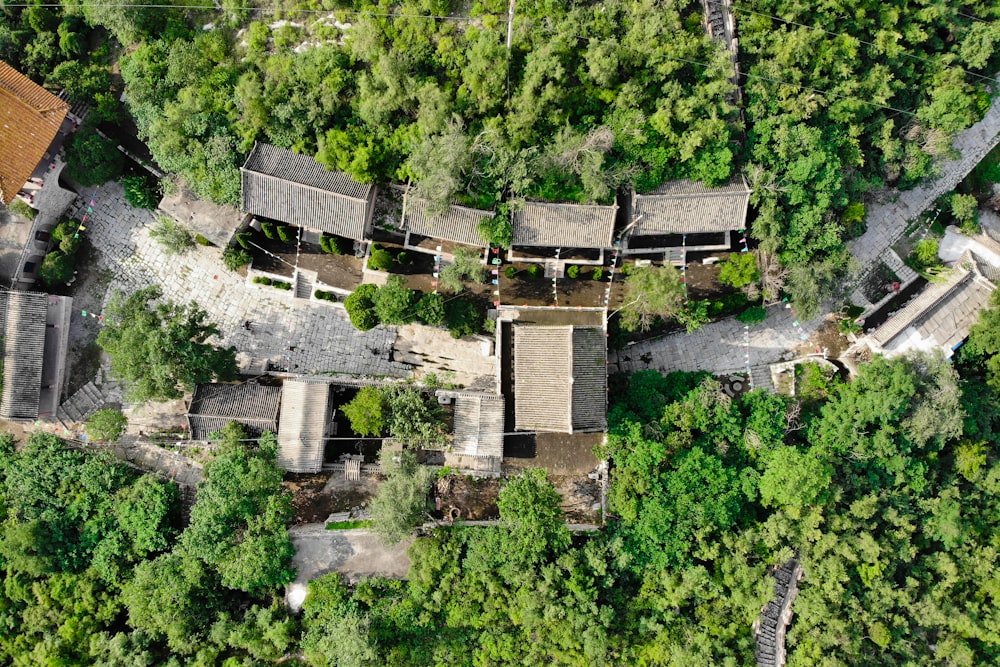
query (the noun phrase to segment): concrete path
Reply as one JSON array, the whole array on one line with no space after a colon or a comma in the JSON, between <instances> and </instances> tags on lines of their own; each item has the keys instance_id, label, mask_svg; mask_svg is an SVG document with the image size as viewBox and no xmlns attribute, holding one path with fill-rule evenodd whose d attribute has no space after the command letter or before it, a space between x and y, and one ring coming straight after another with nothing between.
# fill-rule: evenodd
<instances>
[{"instance_id":1,"label":"concrete path","mask_svg":"<svg viewBox=\"0 0 1000 667\"><path fill-rule=\"evenodd\" d=\"M86 234L100 254L102 263L115 274L108 291L121 290L128 293L150 285L160 285L165 297L180 303L197 301L221 331L221 344L236 346L243 368L262 368L266 362L300 373L344 373L383 376L405 376L412 370L409 365L390 360L397 332L392 328L381 327L362 333L353 327L343 309L293 298L290 293L251 284L238 274L227 270L221 263L221 249L196 246L183 255L167 255L160 244L149 237L149 227L156 219L152 212L133 208L125 202L121 185L111 183L100 188L95 195L89 188L72 212L78 217L88 216ZM246 320L253 322L252 331L246 330L243 325Z\"/></svg>"},{"instance_id":2,"label":"concrete path","mask_svg":"<svg viewBox=\"0 0 1000 667\"><path fill-rule=\"evenodd\" d=\"M859 275L865 275L903 234L908 223L930 207L937 198L953 190L983 158L991 150L1000 143L1000 103L994 101L982 120L957 135L952 144L953 148L960 153L960 158L938 162L936 166L940 173L939 177L911 190L895 193L892 201L881 203L869 203L866 217L867 227L865 234L849 243L849 248L861 267Z\"/></svg>"},{"instance_id":3,"label":"concrete path","mask_svg":"<svg viewBox=\"0 0 1000 667\"><path fill-rule=\"evenodd\" d=\"M348 582L355 583L362 578L376 576L396 578L405 578L411 565L407 550L415 539L410 537L395 545L385 545L378 536L366 529L338 530L326 530L323 524L310 524L290 529L289 533L296 550L292 565L298 570L295 582L288 587L286 597L293 610L300 609L305 596L308 582L325 574L336 572L342 573Z\"/></svg>"},{"instance_id":4,"label":"concrete path","mask_svg":"<svg viewBox=\"0 0 1000 667\"><path fill-rule=\"evenodd\" d=\"M771 388L771 382L767 365L796 356L793 350L805 343L802 336L815 332L823 322L822 318L799 324L790 310L781 304L768 308L768 317L763 323L750 327L748 350L744 325L733 318L710 323L691 334L680 333L638 343L619 351L609 351L610 372L633 372L652 368L662 372L705 370L719 376L745 372L748 361L756 387ZM805 334L799 333L800 326Z\"/></svg>"}]
</instances>

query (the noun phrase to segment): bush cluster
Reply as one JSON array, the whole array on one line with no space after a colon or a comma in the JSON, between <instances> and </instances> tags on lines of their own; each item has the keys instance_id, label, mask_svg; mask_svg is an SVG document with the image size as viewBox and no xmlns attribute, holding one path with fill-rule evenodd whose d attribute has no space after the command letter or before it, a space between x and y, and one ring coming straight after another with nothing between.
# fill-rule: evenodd
<instances>
[{"instance_id":1,"label":"bush cluster","mask_svg":"<svg viewBox=\"0 0 1000 667\"><path fill-rule=\"evenodd\" d=\"M402 277L394 276L382 287L370 284L361 285L343 301L353 325L360 330L367 331L380 324L399 325L418 322L431 326L446 326L454 338L481 332L485 315L475 302L465 298L450 298L447 302L441 293L423 293L407 288Z\"/></svg>"},{"instance_id":2,"label":"bush cluster","mask_svg":"<svg viewBox=\"0 0 1000 667\"><path fill-rule=\"evenodd\" d=\"M291 283L284 281L263 276L254 276L252 283L270 286L283 290L291 290L292 287Z\"/></svg>"},{"instance_id":3,"label":"bush cluster","mask_svg":"<svg viewBox=\"0 0 1000 667\"><path fill-rule=\"evenodd\" d=\"M314 297L321 300L329 301L334 302L339 301L339 295L335 293L330 291L316 289L314 292Z\"/></svg>"},{"instance_id":4,"label":"bush cluster","mask_svg":"<svg viewBox=\"0 0 1000 667\"><path fill-rule=\"evenodd\" d=\"M152 210L157 206L159 200L160 190L158 184L151 183L149 177L144 175L125 176L120 181L124 188L124 195L127 202L133 207Z\"/></svg>"},{"instance_id":5,"label":"bush cluster","mask_svg":"<svg viewBox=\"0 0 1000 667\"><path fill-rule=\"evenodd\" d=\"M388 271L392 268L394 261L392 254L385 249L376 247L372 251L367 263L368 270L383 271Z\"/></svg>"},{"instance_id":6,"label":"bush cluster","mask_svg":"<svg viewBox=\"0 0 1000 667\"><path fill-rule=\"evenodd\" d=\"M250 264L252 257L244 248L239 248L231 246L225 249L222 254L222 259L226 267L230 270L235 271L244 266Z\"/></svg>"},{"instance_id":7,"label":"bush cluster","mask_svg":"<svg viewBox=\"0 0 1000 667\"><path fill-rule=\"evenodd\" d=\"M82 238L79 232L80 223L71 219L60 222L51 233L51 241L58 246L50 251L46 256L38 270L38 276L42 283L50 287L69 282L73 278L75 263L75 256L82 242Z\"/></svg>"},{"instance_id":8,"label":"bush cluster","mask_svg":"<svg viewBox=\"0 0 1000 667\"><path fill-rule=\"evenodd\" d=\"M353 242L342 237L330 235L324 233L320 238L320 246L323 251L330 254L339 255L347 254L353 250Z\"/></svg>"}]
</instances>

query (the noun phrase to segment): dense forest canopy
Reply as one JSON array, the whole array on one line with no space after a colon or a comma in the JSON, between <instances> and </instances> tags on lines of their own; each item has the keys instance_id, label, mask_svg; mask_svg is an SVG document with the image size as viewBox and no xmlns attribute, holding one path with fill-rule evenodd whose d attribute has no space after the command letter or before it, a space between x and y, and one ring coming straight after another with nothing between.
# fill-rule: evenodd
<instances>
[{"instance_id":1,"label":"dense forest canopy","mask_svg":"<svg viewBox=\"0 0 1000 667\"><path fill-rule=\"evenodd\" d=\"M770 568L796 557L805 570L787 639L789 667L876 664L985 665L1000 661L1000 587L994 573L1000 534L1000 472L995 315L991 309L956 366L931 356L872 361L849 382L812 364L801 369L795 399L759 391L730 398L708 374L639 373L616 379L607 450L613 464L609 526L598 533L570 535L563 520L558 495L541 470L508 479L499 496L500 522L497 526L440 528L411 547L412 568L406 582L373 578L347 588L335 573L313 581L301 616L290 616L274 598L289 580L288 499L274 461L274 437L247 446L240 428L226 429L227 444L208 468L187 528L180 530L173 485L133 473L111 459L72 452L53 436L33 435L21 452L4 438L0 463L5 514L0 549L4 577L0 653L11 664L250 666L299 661L309 665L748 665L754 662L753 622L774 594Z\"/></svg>"}]
</instances>

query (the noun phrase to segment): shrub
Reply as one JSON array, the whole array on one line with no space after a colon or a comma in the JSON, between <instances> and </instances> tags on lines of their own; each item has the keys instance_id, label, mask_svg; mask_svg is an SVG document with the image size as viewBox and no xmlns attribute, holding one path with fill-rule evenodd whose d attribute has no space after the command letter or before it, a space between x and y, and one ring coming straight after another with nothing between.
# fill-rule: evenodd
<instances>
[{"instance_id":1,"label":"shrub","mask_svg":"<svg viewBox=\"0 0 1000 667\"><path fill-rule=\"evenodd\" d=\"M104 441L117 441L127 426L127 419L123 413L117 410L109 409L103 409L97 411L87 418L85 425L88 437L93 440Z\"/></svg>"},{"instance_id":2,"label":"shrub","mask_svg":"<svg viewBox=\"0 0 1000 667\"><path fill-rule=\"evenodd\" d=\"M80 223L71 219L60 222L51 232L51 238L53 242L57 243L60 251L69 256L74 255L82 242L79 232Z\"/></svg>"},{"instance_id":3,"label":"shrub","mask_svg":"<svg viewBox=\"0 0 1000 667\"><path fill-rule=\"evenodd\" d=\"M403 266L407 266L411 264L413 260L410 254L405 251L401 251L396 255L396 260L399 264Z\"/></svg>"},{"instance_id":4,"label":"shrub","mask_svg":"<svg viewBox=\"0 0 1000 667\"><path fill-rule=\"evenodd\" d=\"M252 282L256 284L267 285L272 285L272 279L268 277L264 276L254 276Z\"/></svg>"},{"instance_id":5,"label":"shrub","mask_svg":"<svg viewBox=\"0 0 1000 667\"><path fill-rule=\"evenodd\" d=\"M379 324L375 311L373 298L378 289L377 285L367 284L361 285L344 300L344 304L353 325L358 329L364 331L370 330Z\"/></svg>"},{"instance_id":6,"label":"shrub","mask_svg":"<svg viewBox=\"0 0 1000 667\"><path fill-rule=\"evenodd\" d=\"M416 308L416 314L419 320L430 326L439 326L445 321L445 307L443 294L435 293L427 293L422 296L417 303Z\"/></svg>"},{"instance_id":7,"label":"shrub","mask_svg":"<svg viewBox=\"0 0 1000 667\"><path fill-rule=\"evenodd\" d=\"M239 232L235 235L235 239L241 248L245 250L250 250L250 242L252 238L253 234L250 230L247 230Z\"/></svg>"},{"instance_id":8,"label":"shrub","mask_svg":"<svg viewBox=\"0 0 1000 667\"><path fill-rule=\"evenodd\" d=\"M39 212L20 199L16 198L8 207L11 212L33 221Z\"/></svg>"},{"instance_id":9,"label":"shrub","mask_svg":"<svg viewBox=\"0 0 1000 667\"><path fill-rule=\"evenodd\" d=\"M938 257L939 243L937 239L931 238L926 238L918 242L915 247L913 253L914 261L922 267L930 266L938 263Z\"/></svg>"},{"instance_id":10,"label":"shrub","mask_svg":"<svg viewBox=\"0 0 1000 667\"><path fill-rule=\"evenodd\" d=\"M179 223L171 218L164 216L160 216L150 230L150 237L160 243L168 255L185 253L195 244L190 232Z\"/></svg>"},{"instance_id":11,"label":"shrub","mask_svg":"<svg viewBox=\"0 0 1000 667\"><path fill-rule=\"evenodd\" d=\"M338 294L334 292L324 290L320 290L316 289L314 293L315 298L322 300L329 301L334 301L334 302L339 300Z\"/></svg>"},{"instance_id":12,"label":"shrub","mask_svg":"<svg viewBox=\"0 0 1000 667\"><path fill-rule=\"evenodd\" d=\"M384 249L379 248L373 250L368 260L367 266L369 270L384 271L389 271L393 264L393 257L391 253Z\"/></svg>"},{"instance_id":13,"label":"shrub","mask_svg":"<svg viewBox=\"0 0 1000 667\"><path fill-rule=\"evenodd\" d=\"M320 245L322 250L330 254L341 255L348 253L348 246L350 242L343 238L327 234L323 234L320 238Z\"/></svg>"},{"instance_id":14,"label":"shrub","mask_svg":"<svg viewBox=\"0 0 1000 667\"><path fill-rule=\"evenodd\" d=\"M541 278L543 274L543 270L541 266L537 264L531 264L527 270L527 272L530 278L535 279Z\"/></svg>"},{"instance_id":15,"label":"shrub","mask_svg":"<svg viewBox=\"0 0 1000 667\"><path fill-rule=\"evenodd\" d=\"M762 306L752 306L736 316L736 319L742 323L752 325L758 324L767 319L767 310Z\"/></svg>"},{"instance_id":16,"label":"shrub","mask_svg":"<svg viewBox=\"0 0 1000 667\"><path fill-rule=\"evenodd\" d=\"M60 250L53 250L47 254L38 270L38 276L43 283L48 286L54 286L66 283L72 279L74 272L74 264L72 256L64 253Z\"/></svg>"},{"instance_id":17,"label":"shrub","mask_svg":"<svg viewBox=\"0 0 1000 667\"><path fill-rule=\"evenodd\" d=\"M248 265L251 261L251 256L244 248L228 247L222 252L222 259L226 267L231 271L235 271L244 266Z\"/></svg>"},{"instance_id":18,"label":"shrub","mask_svg":"<svg viewBox=\"0 0 1000 667\"><path fill-rule=\"evenodd\" d=\"M578 278L580 271L580 267L576 265L571 265L567 270L567 276L572 279Z\"/></svg>"},{"instance_id":19,"label":"shrub","mask_svg":"<svg viewBox=\"0 0 1000 667\"><path fill-rule=\"evenodd\" d=\"M274 287L283 290L292 290L292 284L288 282L277 280L273 280L271 284Z\"/></svg>"},{"instance_id":20,"label":"shrub","mask_svg":"<svg viewBox=\"0 0 1000 667\"><path fill-rule=\"evenodd\" d=\"M293 243L295 237L290 230L290 228L284 225L279 225L281 226L277 226L277 233L280 240L284 243Z\"/></svg>"},{"instance_id":21,"label":"shrub","mask_svg":"<svg viewBox=\"0 0 1000 667\"><path fill-rule=\"evenodd\" d=\"M440 273L440 284L442 289L454 293L463 290L465 281L483 282L487 274L485 267L480 262L480 254L472 249L460 248L454 254L453 262L443 267Z\"/></svg>"},{"instance_id":22,"label":"shrub","mask_svg":"<svg viewBox=\"0 0 1000 667\"><path fill-rule=\"evenodd\" d=\"M136 208L147 209L154 209L157 205L159 199L158 194L158 188L150 184L148 177L141 175L127 176L121 179L124 190L125 199L130 205Z\"/></svg>"},{"instance_id":23,"label":"shrub","mask_svg":"<svg viewBox=\"0 0 1000 667\"><path fill-rule=\"evenodd\" d=\"M505 269L504 273L507 278L513 280L518 274L518 269L512 265L508 265Z\"/></svg>"},{"instance_id":24,"label":"shrub","mask_svg":"<svg viewBox=\"0 0 1000 667\"><path fill-rule=\"evenodd\" d=\"M602 268L595 268L592 273L592 280L599 281L603 279L603 273L604 273Z\"/></svg>"},{"instance_id":25,"label":"shrub","mask_svg":"<svg viewBox=\"0 0 1000 667\"><path fill-rule=\"evenodd\" d=\"M482 328L483 316L476 304L466 299L453 299L445 304L445 322L453 339L479 333Z\"/></svg>"},{"instance_id":26,"label":"shrub","mask_svg":"<svg viewBox=\"0 0 1000 667\"><path fill-rule=\"evenodd\" d=\"M709 312L709 301L705 300L688 301L685 306L675 317L677 321L685 326L687 333L692 333L710 321Z\"/></svg>"},{"instance_id":27,"label":"shrub","mask_svg":"<svg viewBox=\"0 0 1000 667\"><path fill-rule=\"evenodd\" d=\"M211 246L212 242L201 234L196 234L194 237L195 242L200 245L205 246Z\"/></svg>"},{"instance_id":28,"label":"shrub","mask_svg":"<svg viewBox=\"0 0 1000 667\"><path fill-rule=\"evenodd\" d=\"M376 316L380 322L391 325L402 325L412 322L415 317L414 306L417 299L417 292L405 286L405 280L400 276L391 276L385 285L379 287L372 298Z\"/></svg>"},{"instance_id":29,"label":"shrub","mask_svg":"<svg viewBox=\"0 0 1000 667\"><path fill-rule=\"evenodd\" d=\"M757 282L760 278L756 257L751 253L732 253L728 259L721 264L718 278L721 283L738 288Z\"/></svg>"},{"instance_id":30,"label":"shrub","mask_svg":"<svg viewBox=\"0 0 1000 667\"><path fill-rule=\"evenodd\" d=\"M276 238L276 232L274 223L266 221L261 221L261 230L264 234L266 238L272 240Z\"/></svg>"}]
</instances>

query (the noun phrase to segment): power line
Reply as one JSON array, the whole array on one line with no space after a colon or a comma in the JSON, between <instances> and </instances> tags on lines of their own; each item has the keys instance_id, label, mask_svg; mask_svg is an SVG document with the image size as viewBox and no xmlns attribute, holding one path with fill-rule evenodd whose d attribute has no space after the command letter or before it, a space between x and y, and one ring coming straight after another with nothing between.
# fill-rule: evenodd
<instances>
[{"instance_id":1,"label":"power line","mask_svg":"<svg viewBox=\"0 0 1000 667\"><path fill-rule=\"evenodd\" d=\"M240 12L269 14L278 12L289 15L299 14L367 16L394 18L424 19L461 22L477 21L486 16L493 16L505 24L506 20L505 14L485 14L478 16L443 16L386 12L377 12L341 9L322 10L318 9L284 9L279 7L259 8L246 8L229 10L213 5L186 5L143 3L101 3L75 4L47 3L38 4L16 3L3 3L3 7L15 7L19 8L38 7L70 9L81 9L85 7L98 8L117 8L184 9L197 9L236 13Z\"/></svg>"},{"instance_id":2,"label":"power line","mask_svg":"<svg viewBox=\"0 0 1000 667\"><path fill-rule=\"evenodd\" d=\"M731 9L737 12L769 18L786 24L819 31L828 35L847 37L856 40L860 43L873 48L880 48L876 44L846 33L830 31L823 28L785 19L769 14L732 5ZM901 50L900 55L948 69L954 69L994 84L994 79L987 76L981 75L958 66L944 64L925 57L920 56ZM725 6L721 0L708 0L711 5Z\"/></svg>"},{"instance_id":3,"label":"power line","mask_svg":"<svg viewBox=\"0 0 1000 667\"><path fill-rule=\"evenodd\" d=\"M916 118L917 113L868 100L855 96L837 93L797 83L746 72L741 72L737 75L747 78L759 79L773 83L791 86L828 97L832 97L860 102L867 105L907 115ZM707 69L715 69L734 73L730 66L715 65L702 61L674 56L662 56L667 60L672 60L705 67ZM578 39L593 41L597 41L616 46L628 46L623 42L604 40L599 40L579 35L575 35Z\"/></svg>"}]
</instances>

